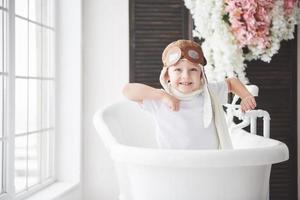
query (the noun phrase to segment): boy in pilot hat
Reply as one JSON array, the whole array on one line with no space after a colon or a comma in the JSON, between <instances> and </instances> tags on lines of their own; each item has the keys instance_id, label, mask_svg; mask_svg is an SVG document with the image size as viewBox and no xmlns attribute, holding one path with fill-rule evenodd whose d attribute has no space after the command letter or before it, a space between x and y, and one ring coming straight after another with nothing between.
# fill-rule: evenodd
<instances>
[{"instance_id":1,"label":"boy in pilot hat","mask_svg":"<svg viewBox=\"0 0 300 200\"><path fill-rule=\"evenodd\" d=\"M231 149L233 148L231 139L226 122L222 104L227 103L228 92L232 92L238 95L242 99L241 104L241 108L243 112L256 108L256 102L253 96L239 80L233 77L219 82L208 82L205 75L203 66L207 63L200 45L194 41L181 39L170 43L164 50L162 54L163 67L160 76L160 83L164 89L158 89L139 83L130 83L126 84L123 90L123 94L129 99L139 103L142 109L146 110L153 114L156 125L156 137L159 148L176 149Z\"/></svg>"}]
</instances>

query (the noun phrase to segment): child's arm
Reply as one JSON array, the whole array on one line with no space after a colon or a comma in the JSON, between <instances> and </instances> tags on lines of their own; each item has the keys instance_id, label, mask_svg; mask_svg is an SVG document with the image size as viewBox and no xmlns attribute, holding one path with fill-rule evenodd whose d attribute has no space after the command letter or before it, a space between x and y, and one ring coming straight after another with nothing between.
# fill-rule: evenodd
<instances>
[{"instance_id":1,"label":"child's arm","mask_svg":"<svg viewBox=\"0 0 300 200\"><path fill-rule=\"evenodd\" d=\"M254 97L253 96L247 89L244 85L244 84L240 82L241 81L236 78L227 78L226 81L228 85L229 92L232 92L237 95L242 99L241 103L241 107L242 111L250 110L255 108L256 106L256 102Z\"/></svg>"},{"instance_id":2,"label":"child's arm","mask_svg":"<svg viewBox=\"0 0 300 200\"><path fill-rule=\"evenodd\" d=\"M164 90L154 88L144 84L136 83L129 83L124 86L122 93L125 96L129 99L135 101L139 103L142 103L144 99L151 100L160 100L167 104L172 110L177 111L179 108L179 100L163 91Z\"/></svg>"}]
</instances>

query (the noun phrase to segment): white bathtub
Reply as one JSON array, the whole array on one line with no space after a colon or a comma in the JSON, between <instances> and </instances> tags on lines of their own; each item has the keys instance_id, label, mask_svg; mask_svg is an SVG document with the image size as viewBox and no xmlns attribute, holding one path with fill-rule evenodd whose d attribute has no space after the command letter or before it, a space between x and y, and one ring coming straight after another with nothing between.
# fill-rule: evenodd
<instances>
[{"instance_id":1,"label":"white bathtub","mask_svg":"<svg viewBox=\"0 0 300 200\"><path fill-rule=\"evenodd\" d=\"M155 140L155 136L154 121L150 114L140 109L136 102L122 101L106 107L95 114L94 119L94 124L105 145L109 151L114 162L119 184L119 200L264 200L268 199L268 194L270 173L272 164L284 161L289 158L288 148L284 143L246 132L242 130L237 130L231 134L234 147L234 150L176 150L158 149Z\"/></svg>"}]
</instances>

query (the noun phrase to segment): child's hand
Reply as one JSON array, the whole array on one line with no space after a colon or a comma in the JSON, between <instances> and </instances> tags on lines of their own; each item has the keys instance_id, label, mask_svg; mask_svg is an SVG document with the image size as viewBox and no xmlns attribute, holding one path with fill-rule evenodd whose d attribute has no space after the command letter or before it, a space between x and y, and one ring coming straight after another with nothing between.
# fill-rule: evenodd
<instances>
[{"instance_id":1,"label":"child's hand","mask_svg":"<svg viewBox=\"0 0 300 200\"><path fill-rule=\"evenodd\" d=\"M179 100L173 96L165 92L164 93L161 100L173 111L178 111L179 109L180 100Z\"/></svg>"},{"instance_id":2,"label":"child's hand","mask_svg":"<svg viewBox=\"0 0 300 200\"><path fill-rule=\"evenodd\" d=\"M251 95L248 96L242 99L241 104L240 102L241 108L241 110L244 112L248 110L251 110L255 108L256 107L256 103L255 98Z\"/></svg>"}]
</instances>

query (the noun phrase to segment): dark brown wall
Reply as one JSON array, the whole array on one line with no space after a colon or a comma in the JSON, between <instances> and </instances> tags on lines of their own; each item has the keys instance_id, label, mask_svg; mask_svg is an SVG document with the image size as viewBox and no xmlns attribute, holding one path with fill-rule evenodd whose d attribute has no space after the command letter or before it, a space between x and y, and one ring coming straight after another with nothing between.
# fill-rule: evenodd
<instances>
[{"instance_id":1,"label":"dark brown wall","mask_svg":"<svg viewBox=\"0 0 300 200\"><path fill-rule=\"evenodd\" d=\"M285 41L281 43L281 47L279 53L275 55L270 63L266 63L261 61L253 61L248 64L247 73L251 83L257 85L260 89L258 99L257 97L258 108L263 109L268 111L271 117L270 137L281 141L287 144L290 152L290 159L285 162L273 165L272 168L270 184L270 200L297 200L297 41L295 40ZM262 130L262 125L260 122L259 126L259 130Z\"/></svg>"},{"instance_id":2,"label":"dark brown wall","mask_svg":"<svg viewBox=\"0 0 300 200\"><path fill-rule=\"evenodd\" d=\"M187 9L185 8L182 0L153 0L149 1L143 0L131 0L130 3L130 82L135 82L144 83L159 88L160 86L158 79L160 71L162 67L161 55L165 46L171 42L179 38L184 38L188 39L189 35L189 19L188 21L189 14Z\"/></svg>"}]
</instances>

